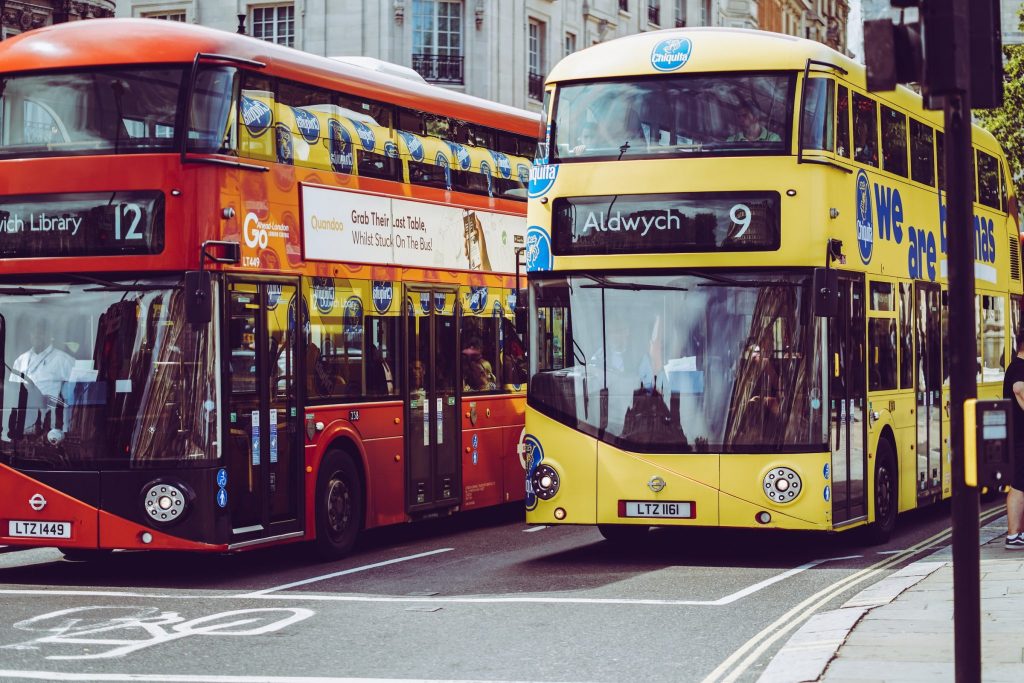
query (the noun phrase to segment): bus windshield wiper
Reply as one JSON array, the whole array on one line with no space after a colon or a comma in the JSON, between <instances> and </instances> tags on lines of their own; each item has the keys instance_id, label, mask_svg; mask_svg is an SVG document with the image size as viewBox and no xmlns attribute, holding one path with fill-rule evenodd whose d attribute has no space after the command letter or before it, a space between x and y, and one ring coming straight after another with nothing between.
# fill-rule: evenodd
<instances>
[{"instance_id":1,"label":"bus windshield wiper","mask_svg":"<svg viewBox=\"0 0 1024 683\"><path fill-rule=\"evenodd\" d=\"M638 291L689 291L688 288L679 286L652 284L654 283L642 284L631 282L614 282L603 276L589 274L584 276L593 280L596 284L585 284L581 285L581 289L586 288L597 288L617 290Z\"/></svg>"},{"instance_id":2,"label":"bus windshield wiper","mask_svg":"<svg viewBox=\"0 0 1024 683\"><path fill-rule=\"evenodd\" d=\"M23 296L29 296L51 294L68 294L69 290L62 290L28 287L19 286L17 287L0 287L0 295Z\"/></svg>"}]
</instances>

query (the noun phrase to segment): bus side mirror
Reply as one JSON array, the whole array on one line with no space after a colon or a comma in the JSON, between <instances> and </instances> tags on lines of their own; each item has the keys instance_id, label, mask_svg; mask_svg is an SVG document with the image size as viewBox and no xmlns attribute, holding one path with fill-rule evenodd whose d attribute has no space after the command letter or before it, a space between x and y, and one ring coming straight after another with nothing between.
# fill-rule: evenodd
<instances>
[{"instance_id":1,"label":"bus side mirror","mask_svg":"<svg viewBox=\"0 0 1024 683\"><path fill-rule=\"evenodd\" d=\"M209 324L212 318L212 295L211 276L209 271L200 270L198 271L187 271L184 277L185 299L185 316L188 323L196 327L203 326Z\"/></svg>"},{"instance_id":2,"label":"bus side mirror","mask_svg":"<svg viewBox=\"0 0 1024 683\"><path fill-rule=\"evenodd\" d=\"M529 322L528 317L528 290L524 289L518 289L516 296L515 321L516 330L521 334L524 334Z\"/></svg>"},{"instance_id":3,"label":"bus side mirror","mask_svg":"<svg viewBox=\"0 0 1024 683\"><path fill-rule=\"evenodd\" d=\"M815 315L819 317L832 318L838 316L839 302L838 276L837 271L827 268L815 268L813 272L813 298Z\"/></svg>"}]
</instances>

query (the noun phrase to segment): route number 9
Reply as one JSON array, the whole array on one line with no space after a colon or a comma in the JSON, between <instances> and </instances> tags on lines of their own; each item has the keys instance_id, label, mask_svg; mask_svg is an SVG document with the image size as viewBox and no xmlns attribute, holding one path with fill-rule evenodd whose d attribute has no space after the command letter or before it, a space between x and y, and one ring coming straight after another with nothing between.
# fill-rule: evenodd
<instances>
[{"instance_id":1,"label":"route number 9","mask_svg":"<svg viewBox=\"0 0 1024 683\"><path fill-rule=\"evenodd\" d=\"M730 210L730 218L734 224L740 226L739 231L732 237L735 239L742 237L750 226L751 220L751 210L746 204L734 204Z\"/></svg>"},{"instance_id":2,"label":"route number 9","mask_svg":"<svg viewBox=\"0 0 1024 683\"><path fill-rule=\"evenodd\" d=\"M143 233L139 230L139 226L142 216L142 209L138 204L132 203L124 203L119 205L115 211L115 240L139 240L144 239ZM123 223L128 225L127 232L123 234Z\"/></svg>"}]
</instances>

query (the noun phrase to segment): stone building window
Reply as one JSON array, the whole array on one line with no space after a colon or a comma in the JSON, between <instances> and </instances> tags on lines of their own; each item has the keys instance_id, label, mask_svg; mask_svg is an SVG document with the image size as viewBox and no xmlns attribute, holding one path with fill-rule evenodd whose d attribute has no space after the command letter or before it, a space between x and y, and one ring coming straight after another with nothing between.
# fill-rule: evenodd
<instances>
[{"instance_id":1,"label":"stone building window","mask_svg":"<svg viewBox=\"0 0 1024 683\"><path fill-rule=\"evenodd\" d=\"M290 4L276 6L252 7L252 35L257 38L290 47L294 47L295 28L294 13L294 6Z\"/></svg>"}]
</instances>

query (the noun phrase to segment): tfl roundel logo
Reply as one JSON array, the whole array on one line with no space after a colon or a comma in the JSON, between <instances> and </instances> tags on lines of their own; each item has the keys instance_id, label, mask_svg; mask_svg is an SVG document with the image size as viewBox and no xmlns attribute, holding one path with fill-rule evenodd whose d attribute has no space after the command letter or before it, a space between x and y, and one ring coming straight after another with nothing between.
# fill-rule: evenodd
<instances>
[{"instance_id":1,"label":"tfl roundel logo","mask_svg":"<svg viewBox=\"0 0 1024 683\"><path fill-rule=\"evenodd\" d=\"M529 183L528 198L538 198L546 194L552 187L557 177L559 167L556 165L534 165L529 168Z\"/></svg>"},{"instance_id":2,"label":"tfl roundel logo","mask_svg":"<svg viewBox=\"0 0 1024 683\"><path fill-rule=\"evenodd\" d=\"M538 226L530 226L526 235L526 249L525 256L527 272L538 271L549 271L552 267L552 254L550 237L544 229Z\"/></svg>"},{"instance_id":3,"label":"tfl roundel logo","mask_svg":"<svg viewBox=\"0 0 1024 683\"><path fill-rule=\"evenodd\" d=\"M692 48L691 39L683 37L664 40L655 45L651 54L651 63L654 69L661 72L668 72L676 70L685 65L691 56Z\"/></svg>"},{"instance_id":4,"label":"tfl roundel logo","mask_svg":"<svg viewBox=\"0 0 1024 683\"><path fill-rule=\"evenodd\" d=\"M871 203L870 186L867 174L862 169L858 174L856 182L856 223L858 248L861 260L864 264L868 264L871 260L873 252L873 223Z\"/></svg>"}]
</instances>

